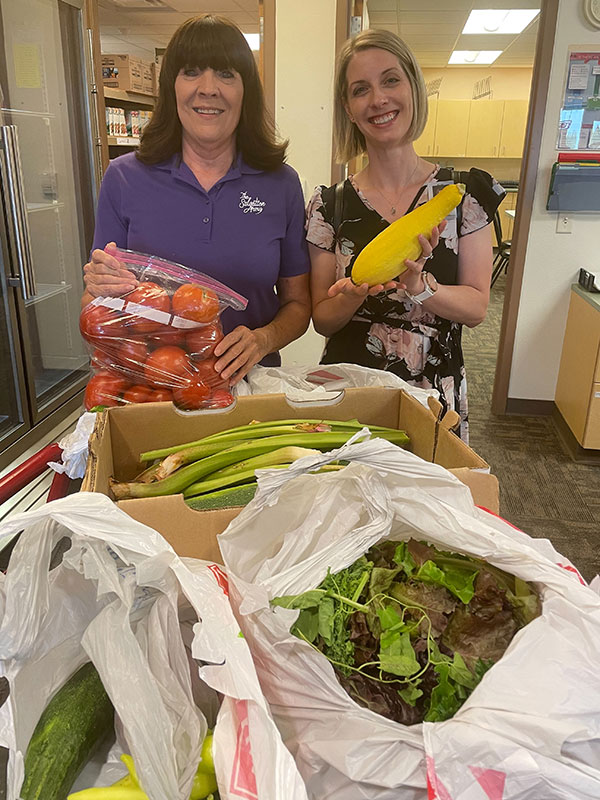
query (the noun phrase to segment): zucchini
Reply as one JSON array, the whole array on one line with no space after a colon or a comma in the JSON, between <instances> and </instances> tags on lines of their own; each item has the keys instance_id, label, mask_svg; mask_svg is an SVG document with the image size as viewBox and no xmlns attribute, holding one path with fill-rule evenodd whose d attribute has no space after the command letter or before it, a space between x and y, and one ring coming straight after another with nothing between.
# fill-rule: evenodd
<instances>
[{"instance_id":1,"label":"zucchini","mask_svg":"<svg viewBox=\"0 0 600 800\"><path fill-rule=\"evenodd\" d=\"M29 743L25 758L25 775L20 795L22 800L65 800L77 776L96 748L113 728L114 709L92 662L87 662L74 674L51 699L40 718Z\"/></svg>"},{"instance_id":2,"label":"zucchini","mask_svg":"<svg viewBox=\"0 0 600 800\"><path fill-rule=\"evenodd\" d=\"M198 495L185 500L186 504L195 510L201 511L204 510L246 506L252 500L257 490L257 485L255 481L245 485L229 487L202 495Z\"/></svg>"}]
</instances>

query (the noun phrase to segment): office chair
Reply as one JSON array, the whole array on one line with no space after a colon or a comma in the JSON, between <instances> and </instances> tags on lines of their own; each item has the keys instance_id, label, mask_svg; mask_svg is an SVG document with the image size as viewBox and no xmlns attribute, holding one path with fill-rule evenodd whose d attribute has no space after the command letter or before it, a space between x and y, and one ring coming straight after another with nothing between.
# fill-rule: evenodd
<instances>
[{"instance_id":1,"label":"office chair","mask_svg":"<svg viewBox=\"0 0 600 800\"><path fill-rule=\"evenodd\" d=\"M493 218L494 228L498 245L497 252L494 258L493 265L493 269L490 286L493 287L502 271L507 272L510 256L511 240L504 240L502 237L502 231L500 215L497 209Z\"/></svg>"}]
</instances>

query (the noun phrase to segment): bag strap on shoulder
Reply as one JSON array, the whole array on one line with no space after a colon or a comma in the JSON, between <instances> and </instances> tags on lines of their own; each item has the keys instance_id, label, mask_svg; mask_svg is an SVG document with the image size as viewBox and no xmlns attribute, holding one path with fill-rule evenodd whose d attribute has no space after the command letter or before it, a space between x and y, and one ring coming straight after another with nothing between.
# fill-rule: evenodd
<instances>
[{"instance_id":1,"label":"bag strap on shoulder","mask_svg":"<svg viewBox=\"0 0 600 800\"><path fill-rule=\"evenodd\" d=\"M466 185L469 175L469 171L464 171L452 170L452 180L454 184L461 183ZM460 233L462 222L462 202L456 207L457 217L457 237Z\"/></svg>"},{"instance_id":2,"label":"bag strap on shoulder","mask_svg":"<svg viewBox=\"0 0 600 800\"><path fill-rule=\"evenodd\" d=\"M345 181L340 181L335 185L334 200L333 226L336 239L338 239L339 230L343 219L343 193Z\"/></svg>"}]
</instances>

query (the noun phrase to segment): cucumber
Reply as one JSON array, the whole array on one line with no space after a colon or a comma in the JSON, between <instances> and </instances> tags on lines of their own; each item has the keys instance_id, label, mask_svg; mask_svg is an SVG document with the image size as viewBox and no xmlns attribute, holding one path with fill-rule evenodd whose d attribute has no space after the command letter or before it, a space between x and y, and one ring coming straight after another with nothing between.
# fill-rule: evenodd
<instances>
[{"instance_id":1,"label":"cucumber","mask_svg":"<svg viewBox=\"0 0 600 800\"><path fill-rule=\"evenodd\" d=\"M77 776L96 748L113 727L114 709L92 662L87 662L75 673L51 699L40 717L28 746L25 758L25 775L20 796L22 800L65 800Z\"/></svg>"},{"instance_id":2,"label":"cucumber","mask_svg":"<svg viewBox=\"0 0 600 800\"><path fill-rule=\"evenodd\" d=\"M248 504L253 498L257 489L257 485L255 481L254 483L231 487L211 492L204 495L198 495L185 500L186 504L193 509L201 511L204 510L244 506Z\"/></svg>"}]
</instances>

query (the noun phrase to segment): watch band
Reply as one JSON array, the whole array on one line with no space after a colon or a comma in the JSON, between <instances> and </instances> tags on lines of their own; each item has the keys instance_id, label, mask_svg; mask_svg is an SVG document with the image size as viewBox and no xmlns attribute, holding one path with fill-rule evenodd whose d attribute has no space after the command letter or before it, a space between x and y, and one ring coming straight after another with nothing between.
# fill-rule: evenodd
<instances>
[{"instance_id":1,"label":"watch band","mask_svg":"<svg viewBox=\"0 0 600 800\"><path fill-rule=\"evenodd\" d=\"M435 294L438 288L437 279L429 273L423 270L422 274L424 289L419 293L413 295L406 291L405 292L406 296L412 301L420 305Z\"/></svg>"}]
</instances>

